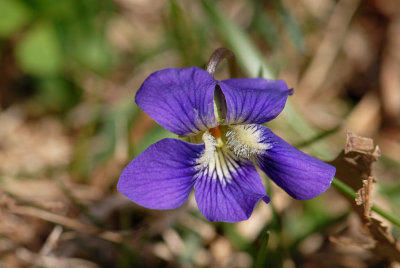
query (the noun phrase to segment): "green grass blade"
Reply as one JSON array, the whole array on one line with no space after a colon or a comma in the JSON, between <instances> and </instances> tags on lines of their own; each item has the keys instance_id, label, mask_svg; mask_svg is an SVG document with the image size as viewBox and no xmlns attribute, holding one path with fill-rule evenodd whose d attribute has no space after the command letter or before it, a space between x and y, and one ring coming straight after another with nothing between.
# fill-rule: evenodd
<instances>
[{"instance_id":1,"label":"green grass blade","mask_svg":"<svg viewBox=\"0 0 400 268\"><path fill-rule=\"evenodd\" d=\"M253 267L258 268L262 268L264 267L267 254L267 248L269 240L270 234L269 230L268 232L267 230L263 239L262 244L256 258L255 266Z\"/></svg>"}]
</instances>

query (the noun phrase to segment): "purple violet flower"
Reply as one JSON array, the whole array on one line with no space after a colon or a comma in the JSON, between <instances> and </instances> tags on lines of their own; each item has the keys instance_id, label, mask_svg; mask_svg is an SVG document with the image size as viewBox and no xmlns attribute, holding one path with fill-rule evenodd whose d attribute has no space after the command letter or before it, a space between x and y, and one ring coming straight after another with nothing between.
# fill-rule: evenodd
<instances>
[{"instance_id":1,"label":"purple violet flower","mask_svg":"<svg viewBox=\"0 0 400 268\"><path fill-rule=\"evenodd\" d=\"M262 124L276 118L284 108L287 98L292 92L283 80L267 80L259 78L245 78L217 81L206 71L196 66L182 69L169 68L155 72L148 77L138 91L135 99L138 106L169 131L181 136L190 136L190 141L203 140L201 144L189 143L181 140L166 138L152 145L130 162L121 174L118 184L118 190L132 201L142 206L153 209L173 209L181 206L187 200L193 186L197 204L202 214L210 221L235 222L245 220L249 218L257 202L261 199L266 203L270 201L255 166L259 167L279 186L295 199L311 199L328 189L335 173L335 168L294 148Z\"/></svg>"}]
</instances>

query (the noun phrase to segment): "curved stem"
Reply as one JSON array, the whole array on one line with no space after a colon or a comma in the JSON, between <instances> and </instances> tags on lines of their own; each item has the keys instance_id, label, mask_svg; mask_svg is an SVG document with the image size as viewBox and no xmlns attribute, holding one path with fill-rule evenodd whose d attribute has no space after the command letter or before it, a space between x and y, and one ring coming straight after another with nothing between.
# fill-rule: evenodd
<instances>
[{"instance_id":1,"label":"curved stem","mask_svg":"<svg viewBox=\"0 0 400 268\"><path fill-rule=\"evenodd\" d=\"M214 51L210 58L206 67L206 71L210 73L213 77L214 76L216 69L218 65L222 60L227 59L229 67L230 75L232 77L237 77L237 68L235 60L235 57L232 51L226 48L222 47Z\"/></svg>"}]
</instances>

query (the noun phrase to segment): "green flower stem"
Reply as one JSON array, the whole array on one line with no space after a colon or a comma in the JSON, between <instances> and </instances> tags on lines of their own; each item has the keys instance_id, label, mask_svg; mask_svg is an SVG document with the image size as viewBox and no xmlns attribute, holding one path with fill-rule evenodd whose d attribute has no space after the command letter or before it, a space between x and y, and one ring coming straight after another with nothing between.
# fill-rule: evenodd
<instances>
[{"instance_id":1,"label":"green flower stem","mask_svg":"<svg viewBox=\"0 0 400 268\"><path fill-rule=\"evenodd\" d=\"M354 199L358 197L358 194L349 186L338 179L337 178L333 178L332 185L337 189L346 195Z\"/></svg>"},{"instance_id":2,"label":"green flower stem","mask_svg":"<svg viewBox=\"0 0 400 268\"><path fill-rule=\"evenodd\" d=\"M358 197L358 195L353 189L343 182L336 178L334 178L332 182L332 185L337 189L349 197L354 199ZM388 212L379 207L375 205L372 205L371 210L375 212L395 225L400 227L400 219L394 216Z\"/></svg>"},{"instance_id":3,"label":"green flower stem","mask_svg":"<svg viewBox=\"0 0 400 268\"><path fill-rule=\"evenodd\" d=\"M400 227L400 219L394 216L388 212L377 206L376 205L372 205L371 210L375 212L383 217L395 225L396 225Z\"/></svg>"}]
</instances>

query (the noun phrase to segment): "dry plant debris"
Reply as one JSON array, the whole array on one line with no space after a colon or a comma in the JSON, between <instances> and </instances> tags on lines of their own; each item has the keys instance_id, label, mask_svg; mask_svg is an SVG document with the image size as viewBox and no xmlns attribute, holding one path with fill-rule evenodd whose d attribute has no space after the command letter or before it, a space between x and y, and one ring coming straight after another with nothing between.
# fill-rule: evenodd
<instances>
[{"instance_id":1,"label":"dry plant debris","mask_svg":"<svg viewBox=\"0 0 400 268\"><path fill-rule=\"evenodd\" d=\"M373 147L373 140L368 138L357 136L348 131L345 149L336 159L331 162L337 169L336 177L350 186L358 193L358 197L354 200L348 198L358 216L361 225L358 229L359 234L350 234L347 236L331 237L331 241L339 243L343 245L355 245L369 250L378 256L389 261L395 261L400 262L400 244L389 231L389 228L380 221L371 215L371 209L373 201L372 192L373 184L376 180L373 173L373 163L377 160L380 155L379 146Z\"/></svg>"},{"instance_id":2,"label":"dry plant debris","mask_svg":"<svg viewBox=\"0 0 400 268\"><path fill-rule=\"evenodd\" d=\"M4 175L15 176L22 174L35 174L47 169L68 165L71 157L71 146L70 141L65 132L64 127L60 121L55 118L49 117L40 119L35 122L31 122L24 118L23 111L17 107L13 107L5 111L0 114L0 174Z\"/></svg>"}]
</instances>

